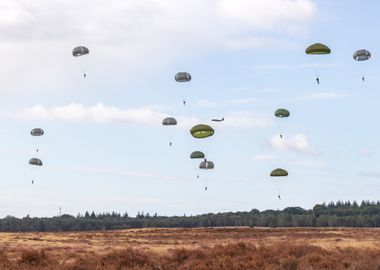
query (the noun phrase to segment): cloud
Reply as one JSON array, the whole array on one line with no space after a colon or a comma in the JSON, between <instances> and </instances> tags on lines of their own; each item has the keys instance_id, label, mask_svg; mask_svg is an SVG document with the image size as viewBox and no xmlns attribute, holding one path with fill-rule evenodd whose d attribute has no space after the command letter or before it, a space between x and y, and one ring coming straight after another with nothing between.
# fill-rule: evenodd
<instances>
[{"instance_id":1,"label":"cloud","mask_svg":"<svg viewBox=\"0 0 380 270\"><path fill-rule=\"evenodd\" d=\"M169 114L155 111L148 107L128 109L122 109L110 106L106 106L102 103L87 107L82 104L76 103L70 103L64 106L48 107L40 105L14 112L8 112L3 115L14 118L25 119L54 120L72 122L105 123L116 123L136 125L160 126L164 118L170 116ZM232 112L225 115L225 120L221 126L224 127L247 128L265 128L271 125L273 121L270 117L259 116L252 112ZM196 117L183 115L175 116L178 123L177 128L182 128L187 129L204 121Z\"/></svg>"},{"instance_id":2,"label":"cloud","mask_svg":"<svg viewBox=\"0 0 380 270\"><path fill-rule=\"evenodd\" d=\"M205 108L215 108L219 106L220 105L216 102L204 99L201 99L197 100L196 104L198 107Z\"/></svg>"},{"instance_id":3,"label":"cloud","mask_svg":"<svg viewBox=\"0 0 380 270\"><path fill-rule=\"evenodd\" d=\"M363 172L359 172L358 175L359 176L369 177L371 178L380 179L380 172L378 171L361 171Z\"/></svg>"},{"instance_id":4,"label":"cloud","mask_svg":"<svg viewBox=\"0 0 380 270\"><path fill-rule=\"evenodd\" d=\"M302 101L325 100L336 99L342 98L346 98L351 96L350 95L346 93L342 92L336 92L332 91L330 92L313 92L307 93L303 95L294 97L293 100Z\"/></svg>"},{"instance_id":5,"label":"cloud","mask_svg":"<svg viewBox=\"0 0 380 270\"><path fill-rule=\"evenodd\" d=\"M245 128L265 128L270 126L273 122L272 118L256 115L255 113L251 112L233 112L229 113L224 116L225 120L223 123L223 127Z\"/></svg>"},{"instance_id":6,"label":"cloud","mask_svg":"<svg viewBox=\"0 0 380 270\"><path fill-rule=\"evenodd\" d=\"M333 68L337 68L340 66L337 64L324 64L316 63L314 64L268 64L254 65L254 67L252 68L259 70L276 70L295 69L303 69L307 68L309 69L318 68L322 68L327 69L327 68L331 69Z\"/></svg>"},{"instance_id":7,"label":"cloud","mask_svg":"<svg viewBox=\"0 0 380 270\"><path fill-rule=\"evenodd\" d=\"M301 160L292 162L293 165L305 167L321 169L329 167L328 166L328 162L327 162L323 160L305 159Z\"/></svg>"},{"instance_id":8,"label":"cloud","mask_svg":"<svg viewBox=\"0 0 380 270\"><path fill-rule=\"evenodd\" d=\"M239 104L237 105L244 104L255 103L259 100L255 98L239 98L237 99L233 99L228 101L228 103L233 104Z\"/></svg>"},{"instance_id":9,"label":"cloud","mask_svg":"<svg viewBox=\"0 0 380 270\"><path fill-rule=\"evenodd\" d=\"M105 168L91 168L83 169L87 172L97 173L108 174L123 176L128 177L151 177L159 175L157 174L159 173L150 172L132 171L126 170L122 168L116 167L107 167Z\"/></svg>"},{"instance_id":10,"label":"cloud","mask_svg":"<svg viewBox=\"0 0 380 270\"><path fill-rule=\"evenodd\" d=\"M309 155L313 155L317 154L316 150L312 147L310 143L308 142L307 137L305 134L298 134L289 139L285 137L281 139L278 135L272 138L267 142L270 147L275 149L277 150L286 151L290 151L302 154Z\"/></svg>"},{"instance_id":11,"label":"cloud","mask_svg":"<svg viewBox=\"0 0 380 270\"><path fill-rule=\"evenodd\" d=\"M15 113L15 116L19 118L49 120L59 120L73 122L111 123L120 123L154 125L160 125L163 118L168 116L167 114L156 112L145 108L141 108L124 110L114 107L108 107L99 102L93 106L85 107L84 105L76 103L70 103L67 105L49 108L39 105L35 106L31 108L25 109Z\"/></svg>"},{"instance_id":12,"label":"cloud","mask_svg":"<svg viewBox=\"0 0 380 270\"><path fill-rule=\"evenodd\" d=\"M257 155L253 157L253 160L256 161L271 161L275 159L276 157L274 155L270 155L266 154L268 155Z\"/></svg>"},{"instance_id":13,"label":"cloud","mask_svg":"<svg viewBox=\"0 0 380 270\"><path fill-rule=\"evenodd\" d=\"M26 92L27 86L46 84L55 86L68 84L62 74L70 74L71 70L76 68L71 52L72 48L79 45L88 46L90 50L91 68L104 76L123 72L123 76L134 76L133 72L139 73L143 70L160 68L175 61L191 58L210 51L232 49L256 48L281 43L298 30L305 31L317 13L316 4L311 0L213 0L209 1L195 0L172 1L168 0L109 0L106 5L102 0L32 0L2 0L0 4L0 56L2 63L0 70L2 81L2 91L15 92L13 88Z\"/></svg>"}]
</instances>

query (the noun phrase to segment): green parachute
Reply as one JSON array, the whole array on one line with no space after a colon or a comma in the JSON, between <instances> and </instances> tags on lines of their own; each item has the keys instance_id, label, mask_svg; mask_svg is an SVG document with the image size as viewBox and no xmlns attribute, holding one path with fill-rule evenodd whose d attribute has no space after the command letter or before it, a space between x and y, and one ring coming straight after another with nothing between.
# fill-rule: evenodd
<instances>
[{"instance_id":1,"label":"green parachute","mask_svg":"<svg viewBox=\"0 0 380 270\"><path fill-rule=\"evenodd\" d=\"M315 43L306 48L305 52L307 53L305 54L316 55L322 55L329 54L331 53L331 49L327 46L321 43Z\"/></svg>"},{"instance_id":2,"label":"green parachute","mask_svg":"<svg viewBox=\"0 0 380 270\"><path fill-rule=\"evenodd\" d=\"M271 178L272 177L281 177L288 176L288 172L286 170L279 168L278 168L274 170L270 173Z\"/></svg>"},{"instance_id":3,"label":"green parachute","mask_svg":"<svg viewBox=\"0 0 380 270\"><path fill-rule=\"evenodd\" d=\"M193 137L196 138L200 139L209 137L213 135L214 133L214 129L211 127L207 125L203 124L199 124L191 128L190 132Z\"/></svg>"},{"instance_id":4,"label":"green parachute","mask_svg":"<svg viewBox=\"0 0 380 270\"><path fill-rule=\"evenodd\" d=\"M279 110L278 108L275 112L275 116L281 118L285 118L290 116L290 112L286 109L280 108Z\"/></svg>"}]
</instances>

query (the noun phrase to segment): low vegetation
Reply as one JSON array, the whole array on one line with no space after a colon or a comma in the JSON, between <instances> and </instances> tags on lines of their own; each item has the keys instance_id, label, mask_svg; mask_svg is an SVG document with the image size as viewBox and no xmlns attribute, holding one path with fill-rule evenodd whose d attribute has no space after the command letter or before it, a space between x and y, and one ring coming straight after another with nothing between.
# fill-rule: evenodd
<instances>
[{"instance_id":1,"label":"low vegetation","mask_svg":"<svg viewBox=\"0 0 380 270\"><path fill-rule=\"evenodd\" d=\"M78 214L77 216L65 215L48 218L32 218L28 216L23 218L17 218L10 216L0 219L0 231L38 231L42 232L49 231L77 231L110 230L156 227L167 228L183 227L184 228L207 227L239 226L262 227L380 227L380 201L376 202L362 201L360 205L355 202L342 202L338 201L337 203L321 204L315 205L313 209L307 210L297 207L289 207L282 210L269 210L261 211L254 209L248 212L229 212L214 214L207 214L192 216L175 216L169 217L146 213L138 213L136 217L130 217L127 213L121 214L113 212L111 213L91 213L87 212L83 215Z\"/></svg>"}]
</instances>

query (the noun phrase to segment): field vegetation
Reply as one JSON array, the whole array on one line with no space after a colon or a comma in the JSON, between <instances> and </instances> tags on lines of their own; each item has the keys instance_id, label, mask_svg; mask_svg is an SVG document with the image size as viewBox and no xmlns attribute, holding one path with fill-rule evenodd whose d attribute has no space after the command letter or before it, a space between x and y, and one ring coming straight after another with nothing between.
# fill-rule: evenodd
<instances>
[{"instance_id":1,"label":"field vegetation","mask_svg":"<svg viewBox=\"0 0 380 270\"><path fill-rule=\"evenodd\" d=\"M370 229L344 228L251 228L247 227L231 228L225 228L167 229L137 229L113 231L75 232L49 233L0 233L0 269L69 269L73 270L98 269L225 269L349 269L372 270L380 269L380 230L375 228Z\"/></svg>"}]
</instances>

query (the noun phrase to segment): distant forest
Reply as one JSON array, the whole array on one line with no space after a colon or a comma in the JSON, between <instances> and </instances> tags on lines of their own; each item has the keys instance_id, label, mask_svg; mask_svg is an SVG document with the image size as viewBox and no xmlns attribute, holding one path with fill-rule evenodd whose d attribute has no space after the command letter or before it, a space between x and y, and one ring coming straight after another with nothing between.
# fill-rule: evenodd
<instances>
[{"instance_id":1,"label":"distant forest","mask_svg":"<svg viewBox=\"0 0 380 270\"><path fill-rule=\"evenodd\" d=\"M136 217L130 217L127 212L123 214L114 212L108 213L91 213L87 212L83 215L79 214L75 216L64 214L60 216L45 218L40 218L27 216L22 218L18 218L11 216L7 216L0 220L0 231L10 231L14 232L19 231L37 231L41 232L48 231L77 231L100 230L114 230L121 229L154 227L171 228L180 227L184 228L207 227L237 226L282 227L380 227L380 201L375 202L363 201L361 203L346 201L348 202L339 201L326 204L317 204L309 211L299 207L289 207L282 210L269 210L261 211L254 209L248 212L229 212L213 214L212 213L193 216L162 216L142 212L138 213Z\"/></svg>"}]
</instances>

